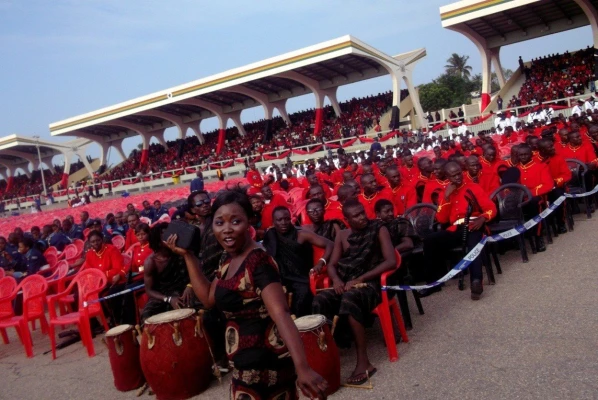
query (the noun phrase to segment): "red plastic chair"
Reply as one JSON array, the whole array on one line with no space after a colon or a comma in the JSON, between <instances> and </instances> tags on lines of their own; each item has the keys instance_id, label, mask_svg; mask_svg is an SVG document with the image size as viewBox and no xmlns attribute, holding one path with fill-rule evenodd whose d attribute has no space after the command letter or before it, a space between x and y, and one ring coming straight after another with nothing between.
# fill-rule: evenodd
<instances>
[{"instance_id":1,"label":"red plastic chair","mask_svg":"<svg viewBox=\"0 0 598 400\"><path fill-rule=\"evenodd\" d=\"M84 238L87 239L88 236L91 230L90 228L85 228L83 231Z\"/></svg>"},{"instance_id":2,"label":"red plastic chair","mask_svg":"<svg viewBox=\"0 0 598 400\"><path fill-rule=\"evenodd\" d=\"M128 252L126 252L122 254L123 262L123 266L127 271L130 266L132 262L132 254Z\"/></svg>"},{"instance_id":3,"label":"red plastic chair","mask_svg":"<svg viewBox=\"0 0 598 400\"><path fill-rule=\"evenodd\" d=\"M45 250L44 255L46 258L50 255L52 254L58 257L58 251L56 247L52 246Z\"/></svg>"},{"instance_id":4,"label":"red plastic chair","mask_svg":"<svg viewBox=\"0 0 598 400\"><path fill-rule=\"evenodd\" d=\"M124 237L119 235L114 235L111 241L113 245L120 251L121 251L124 249L125 245L125 239Z\"/></svg>"},{"instance_id":5,"label":"red plastic chair","mask_svg":"<svg viewBox=\"0 0 598 400\"><path fill-rule=\"evenodd\" d=\"M100 293L107 283L107 278L103 272L94 268L90 268L79 272L75 278L69 285L65 291L54 296L48 297L50 318L49 327L52 351L52 358L56 360L56 348L55 325L77 325L81 336L82 343L87 349L89 357L95 356L95 352L91 334L89 318L99 316L106 332L109 328L100 304L96 303L84 307L83 303L98 299ZM56 303L70 294L73 290L77 285L79 306L79 311L60 316L56 316Z\"/></svg>"},{"instance_id":6,"label":"red plastic chair","mask_svg":"<svg viewBox=\"0 0 598 400\"><path fill-rule=\"evenodd\" d=\"M27 357L33 357L31 334L27 322L39 319L42 327L42 333L48 333L48 323L45 316L44 307L46 300L46 293L48 286L46 279L39 275L32 275L27 277L18 285L10 296L2 299L3 302L12 302L16 297L18 292L22 290L23 294L23 312L21 316L15 316L14 314L10 317L0 320L0 328L5 343L9 344L8 337L6 337L5 329L11 327L15 328L19 337L25 348Z\"/></svg>"},{"instance_id":7,"label":"red plastic chair","mask_svg":"<svg viewBox=\"0 0 598 400\"><path fill-rule=\"evenodd\" d=\"M326 272L326 267L324 267L319 274L310 274L310 288L311 292L315 295L318 290L316 289L329 287L329 278ZM313 265L317 264L320 258L322 258L326 250L316 246L312 246L313 250Z\"/></svg>"},{"instance_id":8,"label":"red plastic chair","mask_svg":"<svg viewBox=\"0 0 598 400\"><path fill-rule=\"evenodd\" d=\"M77 248L80 253L82 253L84 249L85 243L83 240L79 239L75 239L73 242Z\"/></svg>"},{"instance_id":9,"label":"red plastic chair","mask_svg":"<svg viewBox=\"0 0 598 400\"><path fill-rule=\"evenodd\" d=\"M0 280L0 319L8 318L14 316L14 312L11 301L1 301L5 298L9 297L15 290L17 286L16 280L12 277L6 276ZM4 340L4 343L8 343L6 334L5 330L1 330L2 336Z\"/></svg>"},{"instance_id":10,"label":"red plastic chair","mask_svg":"<svg viewBox=\"0 0 598 400\"><path fill-rule=\"evenodd\" d=\"M54 269L58 262L58 258L56 254L51 252L52 253L45 254L44 256L50 267L50 269Z\"/></svg>"},{"instance_id":11,"label":"red plastic chair","mask_svg":"<svg viewBox=\"0 0 598 400\"><path fill-rule=\"evenodd\" d=\"M381 292L382 301L373 311L379 318L389 356L390 362L395 362L399 359L392 323L391 310L397 322L403 342L407 343L409 340L396 296L389 300L386 290ZM331 287L329 277L321 273L317 275L313 274L310 277L310 287L314 296L316 293L316 289L318 285L323 288ZM386 287L388 277L398 270L401 264L401 257L398 251L395 250L395 256L397 261L396 268L381 275L381 285Z\"/></svg>"},{"instance_id":12,"label":"red plastic chair","mask_svg":"<svg viewBox=\"0 0 598 400\"><path fill-rule=\"evenodd\" d=\"M78 248L75 244L70 244L65 247L65 248L62 254L60 255L64 255L64 259L69 263L71 263L79 259L81 254L81 253Z\"/></svg>"}]
</instances>

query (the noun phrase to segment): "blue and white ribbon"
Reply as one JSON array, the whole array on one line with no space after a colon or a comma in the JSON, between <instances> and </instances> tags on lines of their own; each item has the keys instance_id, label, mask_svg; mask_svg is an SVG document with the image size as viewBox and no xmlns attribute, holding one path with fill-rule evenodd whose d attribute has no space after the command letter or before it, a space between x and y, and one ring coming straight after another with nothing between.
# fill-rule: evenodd
<instances>
[{"instance_id":1,"label":"blue and white ribbon","mask_svg":"<svg viewBox=\"0 0 598 400\"><path fill-rule=\"evenodd\" d=\"M484 236L480 242L460 261L444 276L436 281L425 285L411 286L406 285L392 286L383 286L381 290L392 290L396 291L401 290L420 290L432 288L446 282L468 268L471 263L480 255L484 247L487 242L496 242L508 239L524 233L534 227L553 212L568 198L579 198L589 196L598 192L598 185L590 191L585 193L574 195L567 193L557 199L538 215L526 222L511 229L501 233L489 236Z\"/></svg>"},{"instance_id":2,"label":"blue and white ribbon","mask_svg":"<svg viewBox=\"0 0 598 400\"><path fill-rule=\"evenodd\" d=\"M88 307L89 305L101 302L113 298L133 292L138 290L142 288L144 288L144 284L140 284L140 285L135 286L116 293L103 297L94 300L90 300L89 302L84 301L83 304L84 307Z\"/></svg>"}]
</instances>

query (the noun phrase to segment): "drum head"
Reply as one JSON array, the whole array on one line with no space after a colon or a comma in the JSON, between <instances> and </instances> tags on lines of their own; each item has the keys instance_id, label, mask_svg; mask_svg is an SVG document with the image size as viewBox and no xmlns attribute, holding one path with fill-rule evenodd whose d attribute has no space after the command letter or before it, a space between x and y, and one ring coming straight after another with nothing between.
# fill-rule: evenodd
<instances>
[{"instance_id":1,"label":"drum head","mask_svg":"<svg viewBox=\"0 0 598 400\"><path fill-rule=\"evenodd\" d=\"M326 323L326 316L315 314L317 315L311 315L298 318L294 321L297 327L300 332L309 331L318 328L322 326Z\"/></svg>"},{"instance_id":2,"label":"drum head","mask_svg":"<svg viewBox=\"0 0 598 400\"><path fill-rule=\"evenodd\" d=\"M106 332L105 336L108 337L117 336L125 332L133 329L133 325L123 324L125 325L120 325L113 328L112 328Z\"/></svg>"},{"instance_id":3,"label":"drum head","mask_svg":"<svg viewBox=\"0 0 598 400\"><path fill-rule=\"evenodd\" d=\"M196 312L192 309L177 309L179 310L174 310L158 314L149 318L145 322L145 324L162 324L185 319L191 316Z\"/></svg>"}]
</instances>

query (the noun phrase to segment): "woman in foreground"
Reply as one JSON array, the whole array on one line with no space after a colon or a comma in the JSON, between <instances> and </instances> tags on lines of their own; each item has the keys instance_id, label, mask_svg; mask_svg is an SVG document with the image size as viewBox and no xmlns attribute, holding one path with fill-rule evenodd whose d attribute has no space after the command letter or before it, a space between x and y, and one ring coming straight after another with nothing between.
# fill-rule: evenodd
<instances>
[{"instance_id":1,"label":"woman in foreground","mask_svg":"<svg viewBox=\"0 0 598 400\"><path fill-rule=\"evenodd\" d=\"M295 325L290 316L277 265L258 244L251 239L249 229L253 210L248 198L244 193L234 190L230 190L220 194L212 206L214 234L225 252L214 281L210 282L202 273L198 259L189 251L176 247L176 235L169 237L166 245L174 252L184 257L195 294L207 308L216 306L223 311L228 321L225 333L226 351L229 360L234 367L231 388L232 399L298 399L296 385L309 398L325 399L326 381L311 369L307 363L302 341Z\"/></svg>"}]
</instances>

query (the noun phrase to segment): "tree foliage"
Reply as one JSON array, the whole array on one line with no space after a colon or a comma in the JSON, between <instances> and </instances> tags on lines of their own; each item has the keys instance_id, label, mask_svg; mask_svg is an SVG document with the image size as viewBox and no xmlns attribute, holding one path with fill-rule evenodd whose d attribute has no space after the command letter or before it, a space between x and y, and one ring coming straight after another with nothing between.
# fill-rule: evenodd
<instances>
[{"instance_id":1,"label":"tree foliage","mask_svg":"<svg viewBox=\"0 0 598 400\"><path fill-rule=\"evenodd\" d=\"M468 79L471 75L472 67L467 64L469 56L463 55L461 56L454 52L447 60L447 65L445 65L445 69L447 74L452 75L456 75Z\"/></svg>"}]
</instances>

